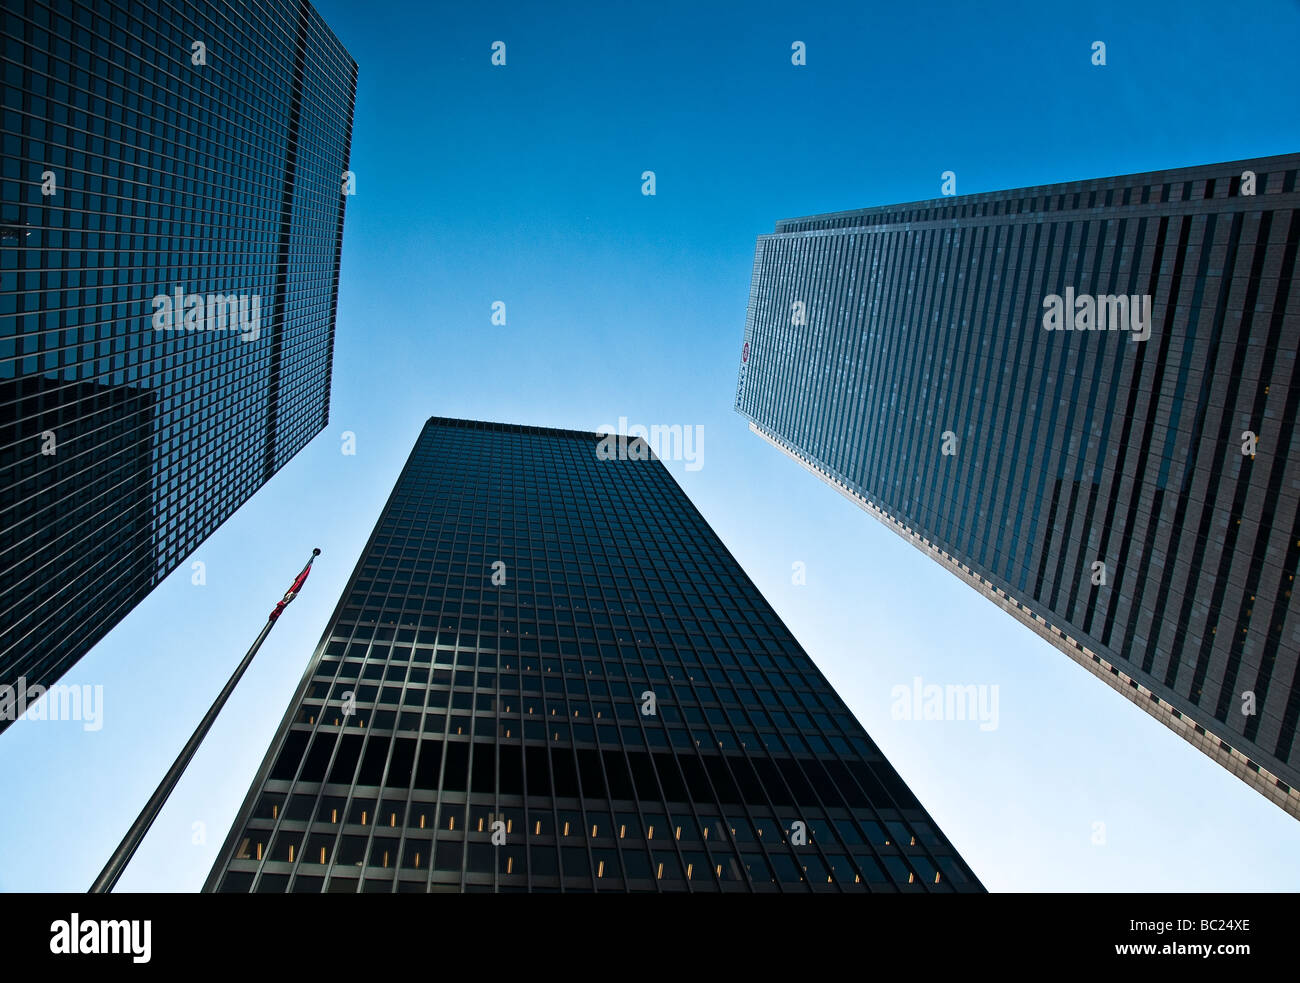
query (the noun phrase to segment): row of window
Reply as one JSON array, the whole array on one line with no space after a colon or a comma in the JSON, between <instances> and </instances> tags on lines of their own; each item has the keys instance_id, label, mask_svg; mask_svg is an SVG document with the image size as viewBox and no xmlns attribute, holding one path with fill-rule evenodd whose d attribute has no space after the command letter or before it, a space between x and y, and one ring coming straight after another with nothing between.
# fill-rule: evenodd
<instances>
[{"instance_id":1,"label":"row of window","mask_svg":"<svg viewBox=\"0 0 1300 983\"><path fill-rule=\"evenodd\" d=\"M1104 185L1075 192L1027 196L1022 192L962 196L956 203L900 210L895 206L883 206L842 216L782 221L775 226L777 234L847 228L1072 210L1089 209L1238 197L1241 191L1241 176L1239 172L1215 177L1123 187L1113 185L1123 178L1091 183ZM1256 195L1284 193L1289 177L1294 180L1294 171L1261 171L1256 174Z\"/></svg>"}]
</instances>

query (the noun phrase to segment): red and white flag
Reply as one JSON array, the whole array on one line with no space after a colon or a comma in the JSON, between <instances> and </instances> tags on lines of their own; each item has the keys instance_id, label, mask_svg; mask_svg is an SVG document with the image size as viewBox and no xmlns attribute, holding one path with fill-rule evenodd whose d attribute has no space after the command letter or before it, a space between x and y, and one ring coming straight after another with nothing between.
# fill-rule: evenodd
<instances>
[{"instance_id":1,"label":"red and white flag","mask_svg":"<svg viewBox=\"0 0 1300 983\"><path fill-rule=\"evenodd\" d=\"M269 620L276 621L287 605L295 599L308 576L316 555L320 554L319 548L313 550L313 554L307 564L295 579L293 583L282 599L277 604L269 616Z\"/></svg>"}]
</instances>

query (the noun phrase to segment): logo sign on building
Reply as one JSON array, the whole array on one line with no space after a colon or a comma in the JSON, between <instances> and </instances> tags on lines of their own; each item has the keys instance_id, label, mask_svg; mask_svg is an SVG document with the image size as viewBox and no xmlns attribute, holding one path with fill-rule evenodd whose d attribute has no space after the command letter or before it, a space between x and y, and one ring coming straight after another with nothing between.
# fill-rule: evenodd
<instances>
[{"instance_id":1,"label":"logo sign on building","mask_svg":"<svg viewBox=\"0 0 1300 983\"><path fill-rule=\"evenodd\" d=\"M743 345L742 354L742 363L739 370L739 375L736 394L736 402L738 406L744 387L747 373L748 363L750 352L750 345L747 340Z\"/></svg>"}]
</instances>

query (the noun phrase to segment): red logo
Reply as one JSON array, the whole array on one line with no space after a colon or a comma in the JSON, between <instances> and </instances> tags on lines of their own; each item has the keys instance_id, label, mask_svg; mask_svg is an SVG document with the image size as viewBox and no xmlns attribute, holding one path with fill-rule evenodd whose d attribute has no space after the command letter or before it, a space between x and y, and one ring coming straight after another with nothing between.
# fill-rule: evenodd
<instances>
[{"instance_id":1,"label":"red logo","mask_svg":"<svg viewBox=\"0 0 1300 983\"><path fill-rule=\"evenodd\" d=\"M749 354L749 350L750 346L748 340L744 344L742 354L742 361L743 363L748 361Z\"/></svg>"}]
</instances>

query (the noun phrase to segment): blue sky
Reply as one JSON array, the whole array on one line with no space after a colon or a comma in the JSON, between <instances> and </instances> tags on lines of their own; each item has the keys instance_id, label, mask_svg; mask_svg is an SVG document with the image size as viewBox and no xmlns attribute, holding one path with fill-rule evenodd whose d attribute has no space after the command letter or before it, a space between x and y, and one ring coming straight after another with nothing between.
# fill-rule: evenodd
<instances>
[{"instance_id":1,"label":"blue sky","mask_svg":"<svg viewBox=\"0 0 1300 983\"><path fill-rule=\"evenodd\" d=\"M352 158L358 188L347 209L330 425L61 681L104 686L104 727L89 733L73 722L21 721L0 737L0 890L85 890L314 545L323 550L302 596L280 621L118 887L122 891L198 889L423 420L433 414L588 429L619 422L703 426L703 468L669 465L683 487L987 886L994 890L1081 891L1294 890L1300 882L1300 825L752 434L732 409L755 239L782 217L936 197L944 170L968 193L1296 151L1295 62L1300 6L1269 2L1237 12L1210 3L1092 3L1085 14L1034 4L868 7L862 4L374 4L318 0L318 8L361 66ZM999 725L891 719L891 689L924 682L999 686ZM1107 66L1090 65L1092 41L1107 43ZM507 42L507 66L489 64L494 40ZM807 66L790 65L793 41L807 43ZM657 195L641 195L642 171L656 171ZM191 584L190 561L206 563L206 585ZM490 324L492 302L506 303L507 325ZM341 454L343 431L355 433L356 455ZM807 584L792 584L792 563L806 564Z\"/></svg>"}]
</instances>

